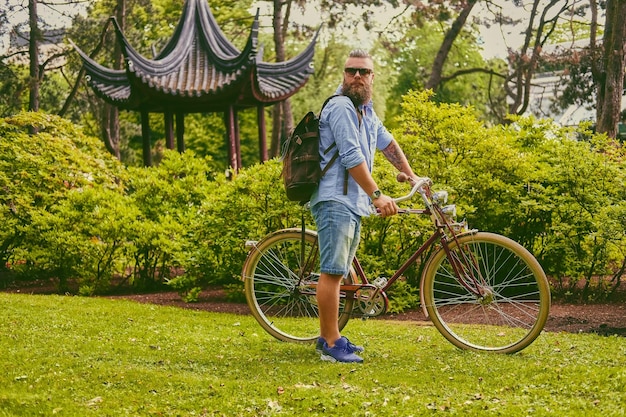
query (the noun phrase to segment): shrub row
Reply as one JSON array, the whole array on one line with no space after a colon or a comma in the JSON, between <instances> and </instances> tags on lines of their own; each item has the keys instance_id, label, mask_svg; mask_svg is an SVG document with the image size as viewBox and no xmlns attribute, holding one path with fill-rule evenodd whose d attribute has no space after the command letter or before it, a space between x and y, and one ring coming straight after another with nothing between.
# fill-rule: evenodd
<instances>
[{"instance_id":1,"label":"shrub row","mask_svg":"<svg viewBox=\"0 0 626 417\"><path fill-rule=\"evenodd\" d=\"M224 174L209 172L210 162L188 151L181 155L169 150L156 168L126 168L111 157L97 139L87 137L69 121L40 113L21 113L0 122L0 279L56 279L62 292L72 283L77 282L79 293L86 295L110 292L112 285L130 285L138 291L155 290L166 283L177 289L186 300L194 301L200 288L211 284L224 285L238 282L246 253L245 240L258 239L276 229L300 225L303 213L308 226L313 225L309 213L285 199L280 176L280 161L272 160L242 170L229 181ZM432 103L428 92L407 94L398 128L394 133L418 174L431 177L437 186L447 190L461 217L466 217L472 227L501 233L521 242L535 254L552 280L557 295L579 299L606 298L620 286L626 260L626 199L623 149L603 137L556 127L548 121L520 117L507 126L486 127L479 123L469 107ZM389 275L427 238L429 221L398 216L390 219L368 218L364 223L359 257L371 276ZM396 289L394 310L415 306L420 265L415 266ZM396 183L394 169L378 155L376 179L388 195L403 195L407 186ZM29 134L29 127L37 127L38 134ZM572 137L583 134L583 141Z\"/></svg>"}]
</instances>

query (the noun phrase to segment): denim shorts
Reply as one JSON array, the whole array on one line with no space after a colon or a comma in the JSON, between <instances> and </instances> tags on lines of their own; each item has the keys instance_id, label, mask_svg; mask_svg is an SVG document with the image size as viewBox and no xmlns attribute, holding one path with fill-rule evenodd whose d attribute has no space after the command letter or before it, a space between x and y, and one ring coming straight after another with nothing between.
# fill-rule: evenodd
<instances>
[{"instance_id":1,"label":"denim shorts","mask_svg":"<svg viewBox=\"0 0 626 417\"><path fill-rule=\"evenodd\" d=\"M335 201L323 201L316 204L311 208L312 214L316 224L318 236L320 255L320 272L336 275L347 275L359 244L360 238L361 218L350 210L343 204Z\"/></svg>"}]
</instances>

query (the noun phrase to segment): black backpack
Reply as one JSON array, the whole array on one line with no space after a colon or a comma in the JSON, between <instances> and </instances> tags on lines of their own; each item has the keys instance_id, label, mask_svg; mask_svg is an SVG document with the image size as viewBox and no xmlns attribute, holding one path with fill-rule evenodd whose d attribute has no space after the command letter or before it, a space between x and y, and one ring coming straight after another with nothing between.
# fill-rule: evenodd
<instances>
[{"instance_id":1,"label":"black backpack","mask_svg":"<svg viewBox=\"0 0 626 417\"><path fill-rule=\"evenodd\" d=\"M287 198L292 201L297 201L303 204L309 201L311 196L317 187L321 179L338 157L338 150L323 170L320 166L321 157L319 151L319 116L310 110L297 125L288 139L283 145L282 160L283 164L282 175ZM320 111L320 115L325 106L336 94L325 100ZM333 144L323 151L325 155L337 144Z\"/></svg>"}]
</instances>

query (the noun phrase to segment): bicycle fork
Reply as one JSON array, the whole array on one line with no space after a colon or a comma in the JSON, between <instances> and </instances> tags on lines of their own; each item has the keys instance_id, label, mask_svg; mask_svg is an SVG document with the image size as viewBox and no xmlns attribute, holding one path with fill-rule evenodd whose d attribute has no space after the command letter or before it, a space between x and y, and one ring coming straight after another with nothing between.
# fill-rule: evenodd
<instances>
[{"instance_id":1,"label":"bicycle fork","mask_svg":"<svg viewBox=\"0 0 626 417\"><path fill-rule=\"evenodd\" d=\"M486 280L482 275L476 257L472 251L459 244L458 240L455 235L456 248L451 250L448 244L444 244L444 249L459 282L465 289L475 296L480 304L485 305L492 303L494 299L494 295Z\"/></svg>"}]
</instances>

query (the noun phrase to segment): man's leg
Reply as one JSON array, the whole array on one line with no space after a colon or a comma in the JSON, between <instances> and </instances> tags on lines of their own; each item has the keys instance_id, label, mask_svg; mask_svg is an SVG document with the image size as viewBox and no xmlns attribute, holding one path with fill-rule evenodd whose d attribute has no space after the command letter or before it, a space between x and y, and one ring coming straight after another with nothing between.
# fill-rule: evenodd
<instances>
[{"instance_id":1,"label":"man's leg","mask_svg":"<svg viewBox=\"0 0 626 417\"><path fill-rule=\"evenodd\" d=\"M320 254L320 278L316 289L320 327L320 337L316 345L316 350L321 353L321 359L333 362L362 362L362 359L353 352L362 352L363 348L353 344L346 338L341 336L338 325L340 298L340 287L343 281L343 276L348 272L358 244L360 229L360 218L352 213L346 206L341 203L329 201L319 203L312 208L312 212L318 231L318 239Z\"/></svg>"},{"instance_id":2,"label":"man's leg","mask_svg":"<svg viewBox=\"0 0 626 417\"><path fill-rule=\"evenodd\" d=\"M326 340L329 347L333 347L335 341L341 337L338 325L339 305L340 287L342 280L342 275L334 275L325 273L321 273L318 284L316 296L319 310L320 330L320 336Z\"/></svg>"}]
</instances>

